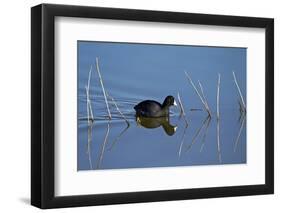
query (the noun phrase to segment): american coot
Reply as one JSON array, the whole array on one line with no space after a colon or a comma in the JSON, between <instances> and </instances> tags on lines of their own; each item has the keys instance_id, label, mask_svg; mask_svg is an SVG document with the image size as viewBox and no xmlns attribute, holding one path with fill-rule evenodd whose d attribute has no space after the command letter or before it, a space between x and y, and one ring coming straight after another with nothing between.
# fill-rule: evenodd
<instances>
[{"instance_id":1,"label":"american coot","mask_svg":"<svg viewBox=\"0 0 281 213\"><path fill-rule=\"evenodd\" d=\"M167 96L164 101L162 105L158 102L153 100L146 100L141 102L134 107L137 116L152 117L164 117L169 116L169 107L175 105L173 106L177 106L176 102L173 96Z\"/></svg>"},{"instance_id":2,"label":"american coot","mask_svg":"<svg viewBox=\"0 0 281 213\"><path fill-rule=\"evenodd\" d=\"M169 121L169 117L161 117L155 118L149 117L137 116L136 118L137 124L142 126L143 127L151 129L160 127L161 126L162 126L164 130L167 135L171 136L176 132L177 126L175 126L171 125Z\"/></svg>"}]
</instances>

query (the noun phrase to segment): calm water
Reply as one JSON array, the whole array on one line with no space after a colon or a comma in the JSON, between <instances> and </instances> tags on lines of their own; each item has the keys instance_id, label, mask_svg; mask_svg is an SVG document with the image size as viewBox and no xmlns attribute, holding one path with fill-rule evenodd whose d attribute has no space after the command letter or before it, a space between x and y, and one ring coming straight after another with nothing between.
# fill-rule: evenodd
<instances>
[{"instance_id":1,"label":"calm water","mask_svg":"<svg viewBox=\"0 0 281 213\"><path fill-rule=\"evenodd\" d=\"M92 42L78 41L78 157L78 170L136 168L178 166L233 164L246 163L246 116L241 116L239 109L239 94L233 79L232 71L235 71L238 83L244 98L246 101L246 48L227 48L188 46L136 44L120 43ZM179 107L170 107L171 114L169 119L136 119L133 107L139 102L148 99L155 100L162 103L167 95L173 95L176 99L179 92L186 113L185 117L181 115ZM109 97L108 101L113 120L109 120L102 89L96 67L96 56L99 60L99 66L105 89L110 96L114 98L120 111L130 123L129 127ZM198 80L200 80L210 108L212 112L212 117L208 119L208 115L195 91L186 77L184 71L190 75L195 85L199 89ZM90 81L89 96L94 118L94 123L88 123L89 104L87 102L86 90L91 64L92 68ZM218 72L221 76L220 93L220 120L216 118L216 105ZM185 118L188 122L188 126L186 126Z\"/></svg>"}]
</instances>

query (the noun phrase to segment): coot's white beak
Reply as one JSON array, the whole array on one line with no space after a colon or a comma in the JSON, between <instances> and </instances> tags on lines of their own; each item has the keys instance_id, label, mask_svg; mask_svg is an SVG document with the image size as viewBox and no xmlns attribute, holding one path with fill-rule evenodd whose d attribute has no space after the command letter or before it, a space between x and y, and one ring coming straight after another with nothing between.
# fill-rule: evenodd
<instances>
[{"instance_id":1,"label":"coot's white beak","mask_svg":"<svg viewBox=\"0 0 281 213\"><path fill-rule=\"evenodd\" d=\"M177 106L177 103L175 99L173 105L176 106Z\"/></svg>"}]
</instances>

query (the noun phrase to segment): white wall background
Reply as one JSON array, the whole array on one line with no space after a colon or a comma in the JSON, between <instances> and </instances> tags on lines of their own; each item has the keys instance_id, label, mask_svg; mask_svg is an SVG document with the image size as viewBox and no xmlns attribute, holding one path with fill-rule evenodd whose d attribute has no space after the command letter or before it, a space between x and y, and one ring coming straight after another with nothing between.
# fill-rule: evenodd
<instances>
[{"instance_id":1,"label":"white wall background","mask_svg":"<svg viewBox=\"0 0 281 213\"><path fill-rule=\"evenodd\" d=\"M29 205L30 189L30 7L43 2L35 0L23 1L10 0L1 2L0 23L1 28L0 37L0 63L1 67L0 76L0 95L1 99L0 112L1 137L0 162L1 173L0 178L0 212L36 212L41 211ZM281 17L279 1L270 0L258 1L234 0L230 1L220 0L205 1L199 0L194 1L182 0L165 1L149 0L121 0L117 1L111 0L104 1L100 0L60 0L54 1L45 0L44 3L75 4L94 6L117 7L157 10L164 10L188 12L218 14L250 16L271 17L275 18L275 130L275 195L255 196L230 198L206 199L187 201L159 202L155 203L116 205L107 206L49 210L53 212L94 212L132 212L139 211L148 212L152 210L156 212L235 212L260 211L277 212L281 199L281 171L280 167L281 157L281 147L279 143L281 139L281 118L281 98L280 94L281 86L280 62L281 48L280 44L281 32Z\"/></svg>"}]
</instances>

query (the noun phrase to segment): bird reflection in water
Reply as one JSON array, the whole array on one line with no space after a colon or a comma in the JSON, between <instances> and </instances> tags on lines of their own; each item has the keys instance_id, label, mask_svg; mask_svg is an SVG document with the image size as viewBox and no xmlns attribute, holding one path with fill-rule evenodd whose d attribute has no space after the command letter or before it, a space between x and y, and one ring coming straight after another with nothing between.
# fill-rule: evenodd
<instances>
[{"instance_id":1,"label":"bird reflection in water","mask_svg":"<svg viewBox=\"0 0 281 213\"><path fill-rule=\"evenodd\" d=\"M143 127L151 129L160 127L162 126L166 134L170 136L174 135L175 131L176 133L177 126L174 126L170 124L170 121L169 116L161 117L154 118L152 117L136 116L136 120L137 124Z\"/></svg>"}]
</instances>

